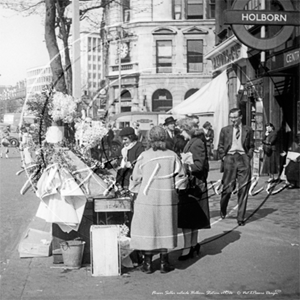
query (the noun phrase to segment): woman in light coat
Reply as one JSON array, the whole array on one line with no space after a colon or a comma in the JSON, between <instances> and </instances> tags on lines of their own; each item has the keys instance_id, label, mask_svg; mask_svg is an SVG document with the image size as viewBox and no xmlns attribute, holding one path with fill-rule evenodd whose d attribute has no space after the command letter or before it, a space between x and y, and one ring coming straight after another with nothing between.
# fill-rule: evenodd
<instances>
[{"instance_id":1,"label":"woman in light coat","mask_svg":"<svg viewBox=\"0 0 300 300\"><path fill-rule=\"evenodd\" d=\"M131 248L134 249L142 250L144 254L144 262L141 270L149 274L153 272L152 259L153 254L159 252L161 265L160 269L161 273L166 273L175 269L169 264L168 257L168 249L174 249L177 245L177 211L178 197L176 189L183 187L186 180L184 169L176 153L166 148L166 133L163 127L159 126L154 126L149 133L149 140L151 148L141 154L138 159L134 168L131 180L130 191L139 193L138 194L134 204L134 213L131 226Z\"/></svg>"}]
</instances>

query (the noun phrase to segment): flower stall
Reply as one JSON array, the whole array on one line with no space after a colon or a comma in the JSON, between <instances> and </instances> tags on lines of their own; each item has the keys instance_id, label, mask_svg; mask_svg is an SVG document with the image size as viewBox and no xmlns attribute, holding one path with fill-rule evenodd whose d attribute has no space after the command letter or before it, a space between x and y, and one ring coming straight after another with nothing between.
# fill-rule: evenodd
<instances>
[{"instance_id":1,"label":"flower stall","mask_svg":"<svg viewBox=\"0 0 300 300\"><path fill-rule=\"evenodd\" d=\"M116 171L105 169L103 162L92 158L91 151L94 147L98 147L108 132L104 123L100 121L95 121L87 117L78 115L80 100L56 91L51 92L47 91L37 96L39 101L33 100L27 104L27 109L30 114L35 114L38 120L36 129L31 133L34 144L31 149L32 159L30 164L23 166L28 178L21 190L22 195L32 187L36 195L41 201L36 215L47 222L52 223L52 246L53 262L58 263L62 262L60 247L60 242L80 238L85 241L85 252L83 256L83 263L90 263L91 248L90 237L90 230L93 225L106 224L112 224L116 221L113 216L109 216L110 213L131 212L131 200L130 195L120 195L114 185L115 181ZM129 250L128 226L123 223L118 236L118 244L122 251L124 259L128 258ZM64 131L67 125L68 130L73 127L74 141L66 140ZM122 218L122 223L130 221L126 214Z\"/></svg>"}]
</instances>

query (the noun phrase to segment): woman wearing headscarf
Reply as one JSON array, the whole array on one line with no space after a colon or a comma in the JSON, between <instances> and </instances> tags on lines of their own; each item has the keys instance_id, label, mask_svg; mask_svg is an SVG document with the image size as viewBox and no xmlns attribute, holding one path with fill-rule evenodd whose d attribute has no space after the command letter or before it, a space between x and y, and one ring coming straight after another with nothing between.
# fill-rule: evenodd
<instances>
[{"instance_id":1,"label":"woman wearing headscarf","mask_svg":"<svg viewBox=\"0 0 300 300\"><path fill-rule=\"evenodd\" d=\"M133 128L131 127L126 127L121 130L120 134L119 134L122 140L123 146L121 150L121 155L122 157L120 163L120 167L117 172L116 183L124 189L128 189L129 185L129 180L133 170L133 168L139 155L144 151L144 147L142 143L138 141L138 138Z\"/></svg>"},{"instance_id":2,"label":"woman wearing headscarf","mask_svg":"<svg viewBox=\"0 0 300 300\"><path fill-rule=\"evenodd\" d=\"M131 180L130 190L138 193L134 207L134 213L131 226L131 237L130 248L143 251L144 257L144 261L141 270L148 274L153 272L152 258L154 254L160 253L160 273L166 273L175 269L170 264L168 258L168 249L174 249L177 245L177 211L178 197L176 189L185 187L186 178L184 169L176 153L166 148L166 141L167 135L165 129L160 126L154 126L149 133L149 140L150 148L142 153L139 157L134 168Z\"/></svg>"},{"instance_id":3,"label":"woman wearing headscarf","mask_svg":"<svg viewBox=\"0 0 300 300\"><path fill-rule=\"evenodd\" d=\"M178 259L179 261L186 260L193 257L195 252L198 255L200 251L200 245L198 242L198 230L204 228L210 228L210 219L207 188L207 179L209 168L208 158L206 145L203 136L203 131L189 118L185 118L178 121L178 125L184 138L188 141L183 150L182 159L189 177L189 185L186 191L181 191L179 195L178 216L178 227L182 228L184 237L184 248L181 255Z\"/></svg>"}]
</instances>

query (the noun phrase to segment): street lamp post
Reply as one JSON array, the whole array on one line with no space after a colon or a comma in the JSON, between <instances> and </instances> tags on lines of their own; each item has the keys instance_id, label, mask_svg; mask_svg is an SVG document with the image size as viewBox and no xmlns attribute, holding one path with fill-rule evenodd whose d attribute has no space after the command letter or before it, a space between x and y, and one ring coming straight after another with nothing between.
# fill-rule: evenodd
<instances>
[{"instance_id":1,"label":"street lamp post","mask_svg":"<svg viewBox=\"0 0 300 300\"><path fill-rule=\"evenodd\" d=\"M118 88L119 90L119 113L121 113L121 50L122 34L122 28L120 25L118 28L118 33L119 37L118 42L118 61L119 77L119 84Z\"/></svg>"}]
</instances>

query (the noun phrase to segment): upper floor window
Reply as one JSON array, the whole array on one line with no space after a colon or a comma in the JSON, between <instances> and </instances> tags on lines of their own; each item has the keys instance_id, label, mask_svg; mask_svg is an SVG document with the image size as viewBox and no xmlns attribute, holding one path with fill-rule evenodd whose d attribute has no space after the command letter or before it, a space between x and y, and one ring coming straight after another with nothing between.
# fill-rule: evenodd
<instances>
[{"instance_id":1,"label":"upper floor window","mask_svg":"<svg viewBox=\"0 0 300 300\"><path fill-rule=\"evenodd\" d=\"M186 19L214 19L215 17L215 6L216 0L172 0L173 18L173 19L177 20Z\"/></svg>"},{"instance_id":2,"label":"upper floor window","mask_svg":"<svg viewBox=\"0 0 300 300\"><path fill-rule=\"evenodd\" d=\"M173 11L174 17L172 17L176 20L178 20L182 18L182 0L174 0L173 5L174 5L173 7Z\"/></svg>"},{"instance_id":3,"label":"upper floor window","mask_svg":"<svg viewBox=\"0 0 300 300\"><path fill-rule=\"evenodd\" d=\"M216 18L215 17L215 4L216 0L209 0L207 7L207 18L212 19Z\"/></svg>"},{"instance_id":4,"label":"upper floor window","mask_svg":"<svg viewBox=\"0 0 300 300\"><path fill-rule=\"evenodd\" d=\"M157 73L172 73L172 41L170 40L158 40L160 41L156 41L156 69Z\"/></svg>"},{"instance_id":5,"label":"upper floor window","mask_svg":"<svg viewBox=\"0 0 300 300\"><path fill-rule=\"evenodd\" d=\"M202 72L203 70L203 40L187 40L187 72L190 73L195 73Z\"/></svg>"},{"instance_id":6,"label":"upper floor window","mask_svg":"<svg viewBox=\"0 0 300 300\"><path fill-rule=\"evenodd\" d=\"M186 0L186 19L203 19L203 0Z\"/></svg>"},{"instance_id":7,"label":"upper floor window","mask_svg":"<svg viewBox=\"0 0 300 300\"><path fill-rule=\"evenodd\" d=\"M130 21L130 0L123 0L122 6L123 22L126 23Z\"/></svg>"}]
</instances>

